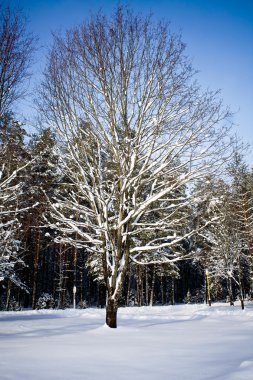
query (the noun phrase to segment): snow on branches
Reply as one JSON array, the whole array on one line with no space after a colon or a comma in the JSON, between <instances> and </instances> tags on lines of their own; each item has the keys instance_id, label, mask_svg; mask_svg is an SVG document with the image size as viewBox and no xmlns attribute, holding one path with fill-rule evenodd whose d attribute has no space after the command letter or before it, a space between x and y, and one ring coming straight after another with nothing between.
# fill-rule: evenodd
<instances>
[{"instance_id":1,"label":"snow on branches","mask_svg":"<svg viewBox=\"0 0 253 380\"><path fill-rule=\"evenodd\" d=\"M109 315L119 298L130 259L142 263L154 261L172 263L189 256L189 239L197 232L192 224L189 211L193 201L192 183L211 171L217 171L226 158L226 148L229 144L225 122L230 113L222 105L216 93L207 91L203 93L192 79L195 72L184 54L185 47L180 37L171 33L164 23L154 24L150 18L142 18L119 6L111 20L99 15L80 27L68 32L65 38L56 36L42 87L40 107L47 122L56 132L61 143L61 168L66 184L66 193L51 201L51 214L49 218L52 228L57 228L61 234L61 238L70 241L70 235L76 234L75 244L86 247L90 251L101 255L105 281L107 285Z\"/></svg>"}]
</instances>

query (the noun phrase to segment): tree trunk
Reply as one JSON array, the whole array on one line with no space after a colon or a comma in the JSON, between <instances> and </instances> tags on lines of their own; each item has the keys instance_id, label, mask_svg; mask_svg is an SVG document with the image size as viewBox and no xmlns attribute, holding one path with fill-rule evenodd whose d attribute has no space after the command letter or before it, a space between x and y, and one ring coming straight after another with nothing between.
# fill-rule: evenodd
<instances>
[{"instance_id":1,"label":"tree trunk","mask_svg":"<svg viewBox=\"0 0 253 380\"><path fill-rule=\"evenodd\" d=\"M148 268L146 265L145 272L145 291L146 305L150 304L149 303L149 289L148 274Z\"/></svg>"},{"instance_id":2,"label":"tree trunk","mask_svg":"<svg viewBox=\"0 0 253 380\"><path fill-rule=\"evenodd\" d=\"M164 299L164 286L163 275L161 275L160 278L161 296L161 304L163 305L165 304Z\"/></svg>"},{"instance_id":3,"label":"tree trunk","mask_svg":"<svg viewBox=\"0 0 253 380\"><path fill-rule=\"evenodd\" d=\"M40 228L37 234L37 237L35 253L34 262L33 283L32 290L32 309L35 309L36 307L37 290L38 270L39 261L40 247L40 243L41 233ZM38 222L37 225L39 225Z\"/></svg>"},{"instance_id":4,"label":"tree trunk","mask_svg":"<svg viewBox=\"0 0 253 380\"><path fill-rule=\"evenodd\" d=\"M241 307L243 311L244 309L244 301L242 296L240 294L239 296L241 304Z\"/></svg>"},{"instance_id":5,"label":"tree trunk","mask_svg":"<svg viewBox=\"0 0 253 380\"><path fill-rule=\"evenodd\" d=\"M171 304L174 305L175 305L175 284L174 280L175 282L174 278L172 278L171 287Z\"/></svg>"},{"instance_id":6,"label":"tree trunk","mask_svg":"<svg viewBox=\"0 0 253 380\"><path fill-rule=\"evenodd\" d=\"M9 311L10 307L10 302L11 286L11 282L12 281L8 280L7 292L6 297L6 310Z\"/></svg>"},{"instance_id":7,"label":"tree trunk","mask_svg":"<svg viewBox=\"0 0 253 380\"><path fill-rule=\"evenodd\" d=\"M239 276L239 298L241 303L241 307L243 311L244 309L244 298L243 289L242 276L242 272L241 268L240 257L238 260Z\"/></svg>"},{"instance_id":8,"label":"tree trunk","mask_svg":"<svg viewBox=\"0 0 253 380\"><path fill-rule=\"evenodd\" d=\"M129 265L128 276L128 282L127 293L126 302L126 306L130 306L130 300L131 284L131 268Z\"/></svg>"},{"instance_id":9,"label":"tree trunk","mask_svg":"<svg viewBox=\"0 0 253 380\"><path fill-rule=\"evenodd\" d=\"M154 298L154 293L155 277L155 267L153 264L152 273L152 281L151 285L150 300L150 306L153 306Z\"/></svg>"},{"instance_id":10,"label":"tree trunk","mask_svg":"<svg viewBox=\"0 0 253 380\"><path fill-rule=\"evenodd\" d=\"M228 294L229 298L230 306L233 306L234 304L233 299L233 295L232 284L231 277L229 277L228 280Z\"/></svg>"},{"instance_id":11,"label":"tree trunk","mask_svg":"<svg viewBox=\"0 0 253 380\"><path fill-rule=\"evenodd\" d=\"M249 294L251 301L253 298L253 264L251 261L250 268L250 296Z\"/></svg>"},{"instance_id":12,"label":"tree trunk","mask_svg":"<svg viewBox=\"0 0 253 380\"><path fill-rule=\"evenodd\" d=\"M209 275L207 269L206 272L206 299L208 303L209 306L211 306L211 300L210 285Z\"/></svg>"},{"instance_id":13,"label":"tree trunk","mask_svg":"<svg viewBox=\"0 0 253 380\"><path fill-rule=\"evenodd\" d=\"M142 274L142 270L141 265L137 264L136 268L137 282L137 298L138 306L143 306L143 289Z\"/></svg>"},{"instance_id":14,"label":"tree trunk","mask_svg":"<svg viewBox=\"0 0 253 380\"><path fill-rule=\"evenodd\" d=\"M73 308L76 309L77 289L78 289L77 284L77 249L75 245L73 253L73 287ZM76 233L75 239L77 240L77 235ZM99 293L99 288L98 291ZM99 297L98 298L99 300Z\"/></svg>"},{"instance_id":15,"label":"tree trunk","mask_svg":"<svg viewBox=\"0 0 253 380\"><path fill-rule=\"evenodd\" d=\"M117 306L114 300L109 298L107 301L106 312L106 324L111 328L117 328Z\"/></svg>"},{"instance_id":16,"label":"tree trunk","mask_svg":"<svg viewBox=\"0 0 253 380\"><path fill-rule=\"evenodd\" d=\"M83 268L82 266L80 273L80 304L82 304L83 300Z\"/></svg>"},{"instance_id":17,"label":"tree trunk","mask_svg":"<svg viewBox=\"0 0 253 380\"><path fill-rule=\"evenodd\" d=\"M57 307L58 309L62 309L63 305L62 299L63 285L63 276L64 278L63 271L63 263L62 254L63 256L62 248L62 244L60 244L58 256L59 256L59 267L58 265L59 271L59 280L57 285L58 297L58 303Z\"/></svg>"}]
</instances>

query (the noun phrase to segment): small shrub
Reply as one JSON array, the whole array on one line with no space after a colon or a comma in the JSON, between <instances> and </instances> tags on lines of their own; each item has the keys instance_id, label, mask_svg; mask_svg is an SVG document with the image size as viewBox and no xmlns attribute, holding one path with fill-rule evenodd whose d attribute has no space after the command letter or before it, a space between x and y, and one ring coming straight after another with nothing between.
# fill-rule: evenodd
<instances>
[{"instance_id":1,"label":"small shrub","mask_svg":"<svg viewBox=\"0 0 253 380\"><path fill-rule=\"evenodd\" d=\"M54 299L52 295L47 293L42 293L42 294L39 298L36 304L36 309L53 309L55 307L55 303Z\"/></svg>"},{"instance_id":2,"label":"small shrub","mask_svg":"<svg viewBox=\"0 0 253 380\"><path fill-rule=\"evenodd\" d=\"M84 301L80 301L78 304L78 308L81 309L86 309L88 306L86 300L82 300Z\"/></svg>"}]
</instances>

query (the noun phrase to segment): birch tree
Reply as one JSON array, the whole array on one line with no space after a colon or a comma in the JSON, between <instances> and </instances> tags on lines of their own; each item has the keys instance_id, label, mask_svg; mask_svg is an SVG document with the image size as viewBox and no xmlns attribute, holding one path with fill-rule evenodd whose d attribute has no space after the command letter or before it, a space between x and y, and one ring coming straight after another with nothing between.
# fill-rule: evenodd
<instances>
[{"instance_id":1,"label":"birch tree","mask_svg":"<svg viewBox=\"0 0 253 380\"><path fill-rule=\"evenodd\" d=\"M119 6L112 17L108 18L100 12L81 25L66 32L64 36L55 36L41 89L39 106L44 119L56 132L62 148L60 162L62 171L70 183L70 190L64 197L58 196L51 204L52 228L58 228L60 241L71 242L66 236L75 232L77 237L72 243L85 248L92 254L98 254L101 258L107 293L106 322L108 326L115 327L118 304L130 259L140 265L145 264L147 255L149 264L165 263L172 264L190 255L180 248L184 240L189 238L196 232L182 210L191 204L193 195L191 191L193 182L210 171L218 171L227 148L227 134L226 119L229 113L222 105L216 92L203 92L194 80L195 72L185 54L185 46L180 36L172 33L166 23L152 21L151 17L140 17L127 8ZM79 217L70 218L73 213Z\"/></svg>"}]
</instances>

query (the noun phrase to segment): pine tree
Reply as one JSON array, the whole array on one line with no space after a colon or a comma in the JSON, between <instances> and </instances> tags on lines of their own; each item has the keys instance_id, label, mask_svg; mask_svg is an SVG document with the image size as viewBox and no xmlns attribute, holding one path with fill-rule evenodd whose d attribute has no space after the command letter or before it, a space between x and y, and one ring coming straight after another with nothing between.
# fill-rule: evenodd
<instances>
[{"instance_id":1,"label":"pine tree","mask_svg":"<svg viewBox=\"0 0 253 380\"><path fill-rule=\"evenodd\" d=\"M43 218L48 206L48 198L52 196L58 183L57 161L57 157L54 151L55 141L50 129L45 129L38 135L33 137L28 145L29 157L31 164L27 169L24 175L24 181L22 189L23 194L19 201L27 210L22 215L22 228L24 239L26 254L26 260L29 270L27 273L29 285L31 289L32 307L35 308L38 296L38 291L43 292L43 287L39 283L39 279L43 271L43 267L39 273L40 266L47 261L42 256L51 251L47 248L50 244L54 248L54 234L43 227L45 223ZM48 238L53 235L52 239Z\"/></svg>"},{"instance_id":2,"label":"pine tree","mask_svg":"<svg viewBox=\"0 0 253 380\"><path fill-rule=\"evenodd\" d=\"M2 283L2 291L4 294L6 288L6 307L8 310L12 286L28 290L21 278L19 273L24 266L23 256L22 241L20 230L20 215L21 207L19 203L19 199L22 192L22 172L26 163L26 151L24 143L25 131L21 123L15 120L13 114L8 113L0 117L0 165L2 169L0 177L0 218L1 222L0 227L0 275Z\"/></svg>"}]
</instances>

